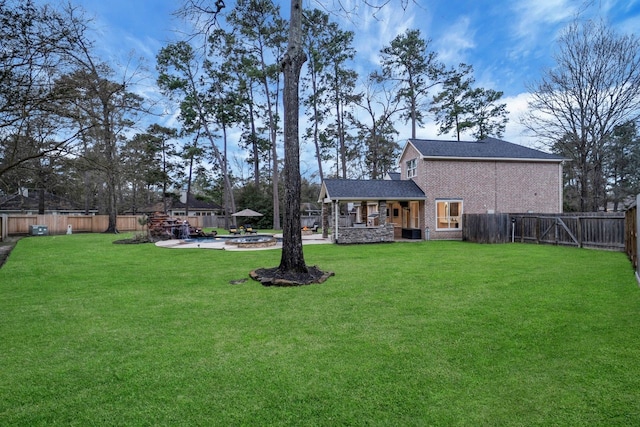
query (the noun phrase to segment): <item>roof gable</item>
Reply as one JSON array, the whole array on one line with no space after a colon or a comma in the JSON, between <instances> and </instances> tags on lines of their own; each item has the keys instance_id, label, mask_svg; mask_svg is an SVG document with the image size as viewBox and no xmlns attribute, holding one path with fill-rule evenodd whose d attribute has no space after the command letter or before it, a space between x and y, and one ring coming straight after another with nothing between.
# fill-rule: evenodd
<instances>
[{"instance_id":1,"label":"roof gable","mask_svg":"<svg viewBox=\"0 0 640 427\"><path fill-rule=\"evenodd\" d=\"M560 162L565 159L559 156L494 138L487 138L480 141L453 141L410 139L408 141L420 154L423 158L470 159L483 159L529 161Z\"/></svg>"},{"instance_id":2,"label":"roof gable","mask_svg":"<svg viewBox=\"0 0 640 427\"><path fill-rule=\"evenodd\" d=\"M413 180L371 180L337 179L325 179L322 184L319 202L328 199L332 201L339 200L384 200L388 199L397 200L410 200L425 199L425 194Z\"/></svg>"}]
</instances>

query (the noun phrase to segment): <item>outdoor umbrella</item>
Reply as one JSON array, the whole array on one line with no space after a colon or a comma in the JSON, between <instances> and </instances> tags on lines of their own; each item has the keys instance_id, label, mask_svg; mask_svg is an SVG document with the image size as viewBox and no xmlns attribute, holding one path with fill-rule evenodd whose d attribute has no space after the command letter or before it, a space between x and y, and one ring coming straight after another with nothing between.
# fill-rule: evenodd
<instances>
[{"instance_id":1,"label":"outdoor umbrella","mask_svg":"<svg viewBox=\"0 0 640 427\"><path fill-rule=\"evenodd\" d=\"M232 216L237 217L259 217L264 215L260 213L249 209L245 209L243 210L232 214Z\"/></svg>"},{"instance_id":2,"label":"outdoor umbrella","mask_svg":"<svg viewBox=\"0 0 640 427\"><path fill-rule=\"evenodd\" d=\"M260 217L264 215L260 213L250 209L245 209L240 211L233 214L231 215L234 217Z\"/></svg>"}]
</instances>

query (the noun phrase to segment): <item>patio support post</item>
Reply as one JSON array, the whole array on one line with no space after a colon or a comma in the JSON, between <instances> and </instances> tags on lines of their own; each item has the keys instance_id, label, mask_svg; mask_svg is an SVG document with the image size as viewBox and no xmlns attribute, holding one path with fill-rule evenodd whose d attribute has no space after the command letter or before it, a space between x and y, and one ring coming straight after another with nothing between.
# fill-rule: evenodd
<instances>
[{"instance_id":1,"label":"patio support post","mask_svg":"<svg viewBox=\"0 0 640 427\"><path fill-rule=\"evenodd\" d=\"M322 237L326 239L327 237L328 239L328 233L330 225L330 221L328 209L331 206L326 203L323 202L321 206L322 206L321 217Z\"/></svg>"},{"instance_id":2,"label":"patio support post","mask_svg":"<svg viewBox=\"0 0 640 427\"><path fill-rule=\"evenodd\" d=\"M334 240L337 244L338 240L338 233L339 213L339 201L335 199L333 207L334 215Z\"/></svg>"},{"instance_id":3,"label":"patio support post","mask_svg":"<svg viewBox=\"0 0 640 427\"><path fill-rule=\"evenodd\" d=\"M386 216L387 206L386 201L379 201L379 225L384 227L385 225L386 227L386 220L387 214Z\"/></svg>"}]
</instances>

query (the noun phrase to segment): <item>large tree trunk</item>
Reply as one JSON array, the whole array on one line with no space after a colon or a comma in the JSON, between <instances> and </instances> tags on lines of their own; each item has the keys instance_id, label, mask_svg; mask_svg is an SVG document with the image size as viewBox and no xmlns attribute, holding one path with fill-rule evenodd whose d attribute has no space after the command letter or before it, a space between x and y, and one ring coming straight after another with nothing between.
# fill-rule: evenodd
<instances>
[{"instance_id":1,"label":"large tree trunk","mask_svg":"<svg viewBox=\"0 0 640 427\"><path fill-rule=\"evenodd\" d=\"M38 190L38 214L40 215L44 215L45 213L45 191L44 187L43 187Z\"/></svg>"},{"instance_id":2,"label":"large tree trunk","mask_svg":"<svg viewBox=\"0 0 640 427\"><path fill-rule=\"evenodd\" d=\"M280 271L308 272L304 259L302 243L300 211L301 189L299 142L299 77L302 66L306 59L302 49L302 7L301 0L291 0L291 9L288 48L282 63L284 79L284 189L283 246L280 267Z\"/></svg>"},{"instance_id":3,"label":"large tree trunk","mask_svg":"<svg viewBox=\"0 0 640 427\"><path fill-rule=\"evenodd\" d=\"M105 233L118 233L117 224L117 204L116 179L114 171L107 171L107 178L106 182L107 186L107 203L108 225L107 230L106 228Z\"/></svg>"},{"instance_id":4,"label":"large tree trunk","mask_svg":"<svg viewBox=\"0 0 640 427\"><path fill-rule=\"evenodd\" d=\"M229 178L227 161L228 157L227 140L227 134L226 125L222 127L223 133L223 161L222 166L223 176L226 177L224 181L224 187L223 191L224 195L224 207L225 229L230 229L230 214L236 212L235 200L233 196L233 190L231 187L231 182Z\"/></svg>"},{"instance_id":5,"label":"large tree trunk","mask_svg":"<svg viewBox=\"0 0 640 427\"><path fill-rule=\"evenodd\" d=\"M108 98L103 101L103 137L105 149L106 178L107 194L107 204L108 226L104 233L118 233L117 224L117 212L118 201L117 188L117 152L116 139L113 133L109 107Z\"/></svg>"}]
</instances>

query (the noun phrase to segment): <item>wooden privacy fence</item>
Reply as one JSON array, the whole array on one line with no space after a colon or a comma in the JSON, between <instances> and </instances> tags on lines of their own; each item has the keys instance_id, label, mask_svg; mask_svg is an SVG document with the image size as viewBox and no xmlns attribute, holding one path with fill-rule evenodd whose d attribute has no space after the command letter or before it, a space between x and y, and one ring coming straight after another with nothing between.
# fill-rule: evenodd
<instances>
[{"instance_id":1,"label":"wooden privacy fence","mask_svg":"<svg viewBox=\"0 0 640 427\"><path fill-rule=\"evenodd\" d=\"M505 243L511 241L511 220L509 214L463 214L463 240L481 243Z\"/></svg>"},{"instance_id":2,"label":"wooden privacy fence","mask_svg":"<svg viewBox=\"0 0 640 427\"><path fill-rule=\"evenodd\" d=\"M489 243L524 242L544 244L565 245L580 247L596 248L625 251L625 216L621 213L610 214L594 213L567 213L565 214L463 214L463 240L481 243Z\"/></svg>"},{"instance_id":3,"label":"wooden privacy fence","mask_svg":"<svg viewBox=\"0 0 640 427\"><path fill-rule=\"evenodd\" d=\"M638 225L640 212L638 212L638 205L640 202L640 195L638 195L636 199L636 203L626 211L625 220L625 230L626 234L625 249L628 256L632 263L633 267L636 272L636 276L640 282L640 267L638 263L638 252L640 249L640 241L638 235Z\"/></svg>"},{"instance_id":4,"label":"wooden privacy fence","mask_svg":"<svg viewBox=\"0 0 640 427\"><path fill-rule=\"evenodd\" d=\"M0 238L4 239L8 236L15 235L27 235L30 231L30 226L34 226L39 225L47 227L48 234L66 234L69 226L72 228L72 232L91 232L95 233L104 232L108 226L108 215L102 215L82 216L80 215L0 215ZM119 215L116 224L118 230L122 232L142 231L145 229L139 222L140 215ZM184 217L192 227L202 228L201 217Z\"/></svg>"}]
</instances>

